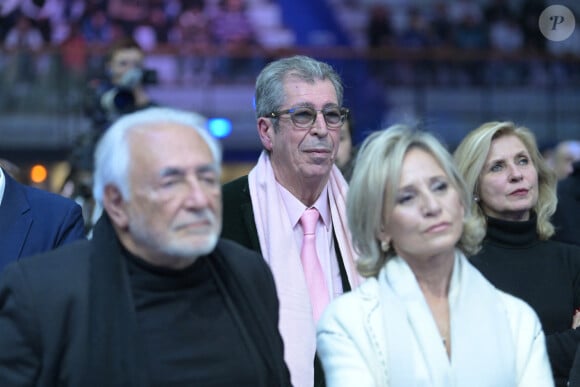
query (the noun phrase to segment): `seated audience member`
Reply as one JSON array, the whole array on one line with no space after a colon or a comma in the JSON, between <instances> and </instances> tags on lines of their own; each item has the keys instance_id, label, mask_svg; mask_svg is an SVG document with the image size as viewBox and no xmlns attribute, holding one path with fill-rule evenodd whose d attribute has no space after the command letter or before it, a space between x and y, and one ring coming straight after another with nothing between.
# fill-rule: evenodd
<instances>
[{"instance_id":1,"label":"seated audience member","mask_svg":"<svg viewBox=\"0 0 580 387\"><path fill-rule=\"evenodd\" d=\"M105 208L90 240L68 245L46 254L22 260L7 267L0 279L0 385L4 387L19 386L223 386L290 386L289 373L283 359L283 345L278 329L278 305L273 278L266 264L259 255L232 242L219 239L221 224L220 168L221 156L219 145L204 128L204 122L195 114L161 108L151 108L123 116L105 132L96 149L93 196Z\"/></svg>"},{"instance_id":2,"label":"seated audience member","mask_svg":"<svg viewBox=\"0 0 580 387\"><path fill-rule=\"evenodd\" d=\"M558 183L557 193L558 197L558 204L552 220L554 224L556 231L553 239L565 242L580 245L580 161L576 161L573 165L573 169L572 173Z\"/></svg>"},{"instance_id":3,"label":"seated audience member","mask_svg":"<svg viewBox=\"0 0 580 387\"><path fill-rule=\"evenodd\" d=\"M74 201L53 193L23 184L14 179L6 170L3 164L0 164L0 271L9 263L26 256L32 255L47 251L67 243L84 238L84 222L81 209Z\"/></svg>"},{"instance_id":4,"label":"seated audience member","mask_svg":"<svg viewBox=\"0 0 580 387\"><path fill-rule=\"evenodd\" d=\"M335 164L341 130L348 111L342 107L343 87L339 76L330 65L305 56L295 56L272 61L257 77L255 98L258 133L264 149L256 165L249 174L224 185L224 224L222 235L261 253L272 270L280 303L280 330L285 344L285 357L295 387L321 386L325 382L316 352L316 324L322 311L330 300L358 285L359 281L355 266L356 255L352 246L346 218L345 204L348 186Z\"/></svg>"},{"instance_id":5,"label":"seated audience member","mask_svg":"<svg viewBox=\"0 0 580 387\"><path fill-rule=\"evenodd\" d=\"M480 224L474 223L470 211L470 197L449 153L432 135L402 126L394 126L370 135L361 146L351 182L347 203L349 226L360 257L357 263L359 272L368 279L360 287L334 301L327 309L318 326L318 349L329 387L374 386L406 387L411 386L522 386L553 386L543 333L537 316L526 303L497 289L470 264L465 255L477 250L484 233Z\"/></svg>"},{"instance_id":6,"label":"seated audience member","mask_svg":"<svg viewBox=\"0 0 580 387\"><path fill-rule=\"evenodd\" d=\"M580 339L580 330L576 310L580 305L580 247L550 240L555 231L550 219L556 208L556 176L540 155L534 135L529 129L510 122L487 122L468 134L455 151L455 160L466 182L468 191L472 198L471 205L475 217L486 230L486 235L480 252L472 257L472 262L490 282L500 289L526 301L538 314L547 339L547 348L555 381L557 386L566 386L571 367Z\"/></svg>"}]
</instances>

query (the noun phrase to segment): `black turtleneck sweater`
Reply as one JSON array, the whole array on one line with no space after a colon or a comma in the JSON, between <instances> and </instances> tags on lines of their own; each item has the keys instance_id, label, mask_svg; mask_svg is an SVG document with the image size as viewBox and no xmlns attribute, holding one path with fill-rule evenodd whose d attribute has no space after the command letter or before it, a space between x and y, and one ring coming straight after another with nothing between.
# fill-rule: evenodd
<instances>
[{"instance_id":1,"label":"black turtleneck sweater","mask_svg":"<svg viewBox=\"0 0 580 387\"><path fill-rule=\"evenodd\" d=\"M580 329L571 329L573 315L576 308L580 307L580 248L551 240L543 241L539 239L536 230L536 218L532 217L529 221L513 222L489 218L487 232L481 251L470 260L481 271L486 278L498 288L527 302L537 313L547 339L547 349L557 386L566 386L572 364L580 338Z\"/></svg>"},{"instance_id":2,"label":"black turtleneck sweater","mask_svg":"<svg viewBox=\"0 0 580 387\"><path fill-rule=\"evenodd\" d=\"M207 261L210 257L201 257L192 265L182 270L174 270L153 266L125 251L131 287L137 314L137 321L142 340L151 386L168 387L203 386L213 387L240 386L258 386L258 374L266 372L262 369L257 369L235 318L235 313L228 305L225 297L217 283Z\"/></svg>"}]
</instances>

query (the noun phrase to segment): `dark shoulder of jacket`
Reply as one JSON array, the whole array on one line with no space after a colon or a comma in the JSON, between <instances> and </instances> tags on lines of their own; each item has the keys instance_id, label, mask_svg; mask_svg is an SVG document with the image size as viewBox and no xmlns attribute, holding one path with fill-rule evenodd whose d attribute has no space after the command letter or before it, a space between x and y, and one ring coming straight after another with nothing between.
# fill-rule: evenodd
<instances>
[{"instance_id":1,"label":"dark shoulder of jacket","mask_svg":"<svg viewBox=\"0 0 580 387\"><path fill-rule=\"evenodd\" d=\"M24 257L8 265L18 265L21 271L27 278L29 283L40 289L47 286L52 289L58 288L66 294L67 290L75 289L81 283L88 281L88 275L90 270L90 266L89 262L92 250L90 241L81 239L58 247L50 251Z\"/></svg>"},{"instance_id":2,"label":"dark shoulder of jacket","mask_svg":"<svg viewBox=\"0 0 580 387\"><path fill-rule=\"evenodd\" d=\"M215 251L224 265L243 281L251 281L254 286L256 280L260 281L262 287L265 282L272 282L273 278L269 267L261 255L255 251L250 249L235 241L224 238L220 238Z\"/></svg>"},{"instance_id":3,"label":"dark shoulder of jacket","mask_svg":"<svg viewBox=\"0 0 580 387\"><path fill-rule=\"evenodd\" d=\"M245 175L240 177L226 183L222 185L222 193L224 197L237 197L243 195L249 196L249 188L248 177L249 176Z\"/></svg>"},{"instance_id":4,"label":"dark shoulder of jacket","mask_svg":"<svg viewBox=\"0 0 580 387\"><path fill-rule=\"evenodd\" d=\"M220 238L216 247L216 253L223 259L226 264L235 268L247 269L250 266L267 266L261 255L237 242L226 238Z\"/></svg>"}]
</instances>

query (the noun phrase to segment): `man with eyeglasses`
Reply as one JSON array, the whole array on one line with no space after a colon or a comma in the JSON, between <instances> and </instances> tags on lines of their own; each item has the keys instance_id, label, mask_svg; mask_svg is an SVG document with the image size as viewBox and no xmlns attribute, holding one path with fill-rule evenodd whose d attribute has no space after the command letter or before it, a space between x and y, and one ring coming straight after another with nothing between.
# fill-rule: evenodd
<instances>
[{"instance_id":1,"label":"man with eyeglasses","mask_svg":"<svg viewBox=\"0 0 580 387\"><path fill-rule=\"evenodd\" d=\"M258 134L264 149L250 174L223 185L224 213L222 236L236 241L261 253L273 272L280 302L280 329L284 342L286 359L294 387L324 386L324 378L320 364L316 356L315 327L321 311L330 300L358 285L359 279L355 266L356 255L352 245L345 212L347 184L340 172L334 164L340 140L340 131L349 111L342 106L343 90L341 79L330 65L305 56L294 56L273 61L262 70L256 81L255 99ZM316 271L310 271L310 265L301 253L304 236L301 218L305 210L318 212L315 228Z\"/></svg>"}]
</instances>

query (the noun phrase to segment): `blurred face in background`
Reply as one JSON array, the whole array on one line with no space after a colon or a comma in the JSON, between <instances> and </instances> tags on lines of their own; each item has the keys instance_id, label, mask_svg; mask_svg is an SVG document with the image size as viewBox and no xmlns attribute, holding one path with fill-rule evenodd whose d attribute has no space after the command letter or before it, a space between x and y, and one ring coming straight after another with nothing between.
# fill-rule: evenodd
<instances>
[{"instance_id":1,"label":"blurred face in background","mask_svg":"<svg viewBox=\"0 0 580 387\"><path fill-rule=\"evenodd\" d=\"M352 147L351 133L350 132L351 129L349 125L348 120L346 120L343 125L340 134L340 140L335 162L339 168L344 167L349 161L351 157Z\"/></svg>"},{"instance_id":2,"label":"blurred face in background","mask_svg":"<svg viewBox=\"0 0 580 387\"><path fill-rule=\"evenodd\" d=\"M570 175L573 171L573 163L580 160L580 141L564 141L557 146L553 156L554 160L553 166L559 180L563 179Z\"/></svg>"},{"instance_id":3,"label":"blurred face in background","mask_svg":"<svg viewBox=\"0 0 580 387\"><path fill-rule=\"evenodd\" d=\"M108 68L112 83L116 85L121 85L126 74L130 71L135 69L140 70L143 68L144 56L143 52L137 48L129 48L125 49L119 49L113 54L108 64Z\"/></svg>"},{"instance_id":4,"label":"blurred face in background","mask_svg":"<svg viewBox=\"0 0 580 387\"><path fill-rule=\"evenodd\" d=\"M481 206L486 215L503 220L528 220L532 209L538 200L538 174L528 150L522 141L516 135L504 135L493 140L485 163L478 182L478 194Z\"/></svg>"}]
</instances>

